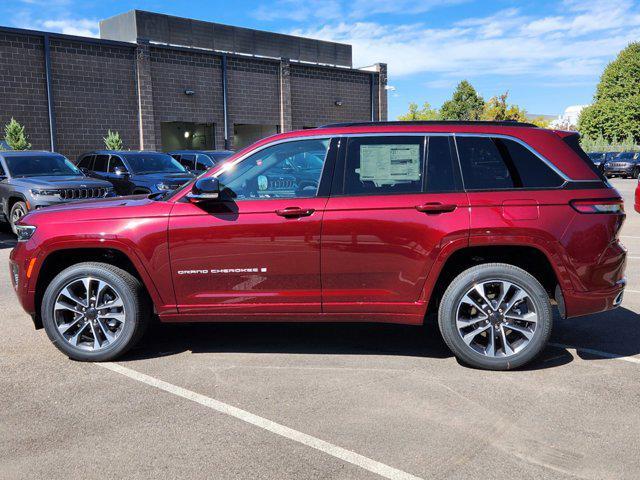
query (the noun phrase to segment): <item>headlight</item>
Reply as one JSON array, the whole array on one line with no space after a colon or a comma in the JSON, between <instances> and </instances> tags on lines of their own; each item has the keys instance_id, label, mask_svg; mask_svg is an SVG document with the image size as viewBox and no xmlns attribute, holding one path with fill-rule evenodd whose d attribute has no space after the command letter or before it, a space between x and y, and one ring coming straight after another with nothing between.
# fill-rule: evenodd
<instances>
[{"instance_id":1,"label":"headlight","mask_svg":"<svg viewBox=\"0 0 640 480\"><path fill-rule=\"evenodd\" d=\"M172 189L170 186L164 183L160 183L156 185L156 188L161 191L167 191Z\"/></svg>"},{"instance_id":2,"label":"headlight","mask_svg":"<svg viewBox=\"0 0 640 480\"><path fill-rule=\"evenodd\" d=\"M15 228L16 228L17 240L20 242L24 242L30 239L34 234L36 230L36 226L26 225L16 225Z\"/></svg>"},{"instance_id":3,"label":"headlight","mask_svg":"<svg viewBox=\"0 0 640 480\"><path fill-rule=\"evenodd\" d=\"M30 189L31 193L36 196L55 196L60 194L60 190L48 189Z\"/></svg>"}]
</instances>

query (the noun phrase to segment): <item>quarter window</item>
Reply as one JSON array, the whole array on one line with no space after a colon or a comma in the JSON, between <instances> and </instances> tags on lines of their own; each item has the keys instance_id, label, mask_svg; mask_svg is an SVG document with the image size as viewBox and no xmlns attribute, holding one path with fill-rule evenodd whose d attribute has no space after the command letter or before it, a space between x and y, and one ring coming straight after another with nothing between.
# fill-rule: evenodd
<instances>
[{"instance_id":1,"label":"quarter window","mask_svg":"<svg viewBox=\"0 0 640 480\"><path fill-rule=\"evenodd\" d=\"M409 193L419 193L423 190L424 152L424 137L361 137L350 138L348 142L346 164L344 175L344 193L352 195Z\"/></svg>"},{"instance_id":2,"label":"quarter window","mask_svg":"<svg viewBox=\"0 0 640 480\"><path fill-rule=\"evenodd\" d=\"M555 188L562 185L563 179L542 160L527 148L518 142L504 138L472 137L458 136L456 140L460 162L464 179L465 189L470 190L521 189Z\"/></svg>"},{"instance_id":3,"label":"quarter window","mask_svg":"<svg viewBox=\"0 0 640 480\"><path fill-rule=\"evenodd\" d=\"M268 147L246 158L239 163L225 169L218 177L223 190L223 194L238 200L251 199L298 198L316 197L318 191L324 164L329 147L330 139L316 139L287 142ZM302 157L311 157L313 161L298 161Z\"/></svg>"}]
</instances>

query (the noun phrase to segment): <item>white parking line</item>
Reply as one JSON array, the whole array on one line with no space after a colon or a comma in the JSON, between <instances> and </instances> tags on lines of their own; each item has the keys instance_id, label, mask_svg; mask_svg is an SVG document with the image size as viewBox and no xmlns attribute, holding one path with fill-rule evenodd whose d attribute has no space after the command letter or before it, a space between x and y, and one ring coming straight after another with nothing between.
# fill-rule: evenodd
<instances>
[{"instance_id":1,"label":"white parking line","mask_svg":"<svg viewBox=\"0 0 640 480\"><path fill-rule=\"evenodd\" d=\"M629 363L640 364L640 358L633 357L629 356L625 356L602 351L588 348L576 347L568 345L555 343L549 343L550 346L579 351L606 358L629 362Z\"/></svg>"},{"instance_id":2,"label":"white parking line","mask_svg":"<svg viewBox=\"0 0 640 480\"><path fill-rule=\"evenodd\" d=\"M640 259L640 256L631 256L627 255L627 258L630 259Z\"/></svg>"},{"instance_id":3,"label":"white parking line","mask_svg":"<svg viewBox=\"0 0 640 480\"><path fill-rule=\"evenodd\" d=\"M424 480L419 477L410 474L320 439L298 431L225 403L158 379L115 363L95 363L99 366L123 375L137 381L192 401L223 414L231 416L250 424L320 451L339 459L391 480Z\"/></svg>"}]
</instances>

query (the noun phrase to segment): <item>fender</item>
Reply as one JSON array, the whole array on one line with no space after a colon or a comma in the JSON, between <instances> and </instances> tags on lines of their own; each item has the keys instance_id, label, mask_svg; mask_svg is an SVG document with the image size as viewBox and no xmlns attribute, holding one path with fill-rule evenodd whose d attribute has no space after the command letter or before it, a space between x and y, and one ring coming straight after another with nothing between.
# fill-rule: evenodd
<instances>
[{"instance_id":1,"label":"fender","mask_svg":"<svg viewBox=\"0 0 640 480\"><path fill-rule=\"evenodd\" d=\"M34 265L28 288L35 296L35 288L40 270L46 259L51 254L62 250L83 249L106 249L115 250L126 256L132 263L139 275L152 300L158 314L167 314L176 313L175 297L166 293L162 294L143 260L130 240L122 238L118 238L114 235L97 235L85 237L80 241L76 239L65 239L57 241L48 242L35 253L37 259Z\"/></svg>"},{"instance_id":2,"label":"fender","mask_svg":"<svg viewBox=\"0 0 640 480\"><path fill-rule=\"evenodd\" d=\"M468 238L452 242L442 248L427 277L420 300L425 306L425 312L444 266L453 254L466 248L488 246L494 247L501 246L534 248L542 253L548 260L558 280L561 292L572 291L573 288L563 259L561 246L546 239L535 235L497 235L493 233L489 235L473 235Z\"/></svg>"},{"instance_id":3,"label":"fender","mask_svg":"<svg viewBox=\"0 0 640 480\"><path fill-rule=\"evenodd\" d=\"M8 221L10 212L8 207L10 198L18 198L25 202L29 211L29 204L26 198L22 193L15 191L11 191L7 196L2 199L2 212Z\"/></svg>"}]
</instances>

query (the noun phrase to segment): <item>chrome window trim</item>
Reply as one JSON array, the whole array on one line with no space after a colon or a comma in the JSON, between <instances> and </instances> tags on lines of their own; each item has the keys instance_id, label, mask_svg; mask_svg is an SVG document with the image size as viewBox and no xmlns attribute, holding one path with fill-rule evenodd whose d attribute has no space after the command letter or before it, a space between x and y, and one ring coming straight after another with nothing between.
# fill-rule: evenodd
<instances>
[{"instance_id":1,"label":"chrome window trim","mask_svg":"<svg viewBox=\"0 0 640 480\"><path fill-rule=\"evenodd\" d=\"M543 155L525 142L518 138L511 135L500 134L496 133L448 132L365 132L361 133L348 133L329 135L308 135L286 138L267 143L235 159L224 168L211 175L216 178L226 170L234 166L249 157L269 147L294 141L315 140L331 140L336 137L339 141L344 138L367 137L378 137L419 136L423 137L432 136L442 136L453 137L457 155L459 161L459 156L457 142L455 142L456 137L476 137L499 138L515 141L527 149L545 164L565 182L558 187L546 187L546 189L559 189L565 187L567 183L586 183L593 182L593 180L578 180L570 178ZM528 190L537 190L545 188L529 188ZM466 190L463 177L463 188ZM324 165L322 174L324 174Z\"/></svg>"}]
</instances>

